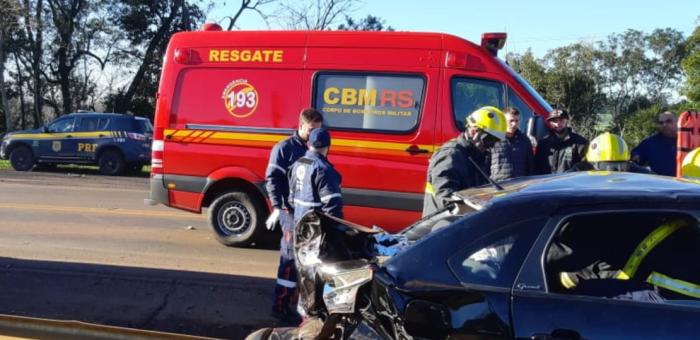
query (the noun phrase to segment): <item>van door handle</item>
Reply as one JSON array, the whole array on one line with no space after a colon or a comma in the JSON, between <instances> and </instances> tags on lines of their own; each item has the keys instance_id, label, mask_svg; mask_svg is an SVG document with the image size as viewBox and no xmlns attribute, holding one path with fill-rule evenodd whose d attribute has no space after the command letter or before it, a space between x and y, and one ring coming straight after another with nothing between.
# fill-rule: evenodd
<instances>
[{"instance_id":1,"label":"van door handle","mask_svg":"<svg viewBox=\"0 0 700 340\"><path fill-rule=\"evenodd\" d=\"M405 149L405 151L412 155L420 154L429 153L429 150L420 148L416 145L414 144Z\"/></svg>"}]
</instances>

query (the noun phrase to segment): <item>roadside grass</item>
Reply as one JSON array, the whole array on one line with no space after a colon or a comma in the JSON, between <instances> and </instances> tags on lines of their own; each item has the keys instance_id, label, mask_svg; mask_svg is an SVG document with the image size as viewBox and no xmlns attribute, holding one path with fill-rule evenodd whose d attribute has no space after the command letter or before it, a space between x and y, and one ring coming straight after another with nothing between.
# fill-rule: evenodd
<instances>
[{"instance_id":1,"label":"roadside grass","mask_svg":"<svg viewBox=\"0 0 700 340\"><path fill-rule=\"evenodd\" d=\"M69 170L73 169L78 170L84 170L99 171L99 168L97 166L89 165L79 165L68 164L64 165L58 165L57 167L61 169L65 169ZM9 160L0 160L0 170L12 169ZM150 174L151 166L143 166L142 173L146 174Z\"/></svg>"}]
</instances>

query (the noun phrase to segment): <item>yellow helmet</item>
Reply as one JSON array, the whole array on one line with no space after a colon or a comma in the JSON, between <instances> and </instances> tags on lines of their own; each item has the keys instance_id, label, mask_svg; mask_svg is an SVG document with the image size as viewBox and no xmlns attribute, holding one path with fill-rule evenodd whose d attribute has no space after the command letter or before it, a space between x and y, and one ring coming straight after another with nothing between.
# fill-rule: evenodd
<instances>
[{"instance_id":1,"label":"yellow helmet","mask_svg":"<svg viewBox=\"0 0 700 340\"><path fill-rule=\"evenodd\" d=\"M700 179L700 148L696 148L687 154L683 160L681 167L681 173L683 177L698 179Z\"/></svg>"},{"instance_id":2,"label":"yellow helmet","mask_svg":"<svg viewBox=\"0 0 700 340\"><path fill-rule=\"evenodd\" d=\"M466 119L467 126L479 128L483 130L489 134L501 140L505 139L505 134L507 130L506 118L502 111L495 107L491 106L486 106L473 111Z\"/></svg>"},{"instance_id":3,"label":"yellow helmet","mask_svg":"<svg viewBox=\"0 0 700 340\"><path fill-rule=\"evenodd\" d=\"M598 136L589 143L586 155L586 160L589 162L615 162L630 161L630 151L625 141L620 136L606 132Z\"/></svg>"}]
</instances>

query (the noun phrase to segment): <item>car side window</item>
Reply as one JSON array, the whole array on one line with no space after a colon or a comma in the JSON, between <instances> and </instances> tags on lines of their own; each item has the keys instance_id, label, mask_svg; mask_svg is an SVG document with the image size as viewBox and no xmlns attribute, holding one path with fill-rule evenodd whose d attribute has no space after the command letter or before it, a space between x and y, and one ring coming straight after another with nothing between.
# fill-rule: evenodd
<instances>
[{"instance_id":1,"label":"car side window","mask_svg":"<svg viewBox=\"0 0 700 340\"><path fill-rule=\"evenodd\" d=\"M686 259L700 258L700 230L697 219L684 213L672 212L642 212L637 211L576 215L567 218L560 223L545 253L545 272L550 293L554 293L589 296L602 298L643 302L700 306L700 267L688 263Z\"/></svg>"},{"instance_id":2,"label":"car side window","mask_svg":"<svg viewBox=\"0 0 700 340\"><path fill-rule=\"evenodd\" d=\"M496 230L481 237L450 258L449 265L462 284L476 284L511 288L513 283L526 255L540 231L544 223L544 219L532 219L534 220L521 221Z\"/></svg>"},{"instance_id":3,"label":"car side window","mask_svg":"<svg viewBox=\"0 0 700 340\"><path fill-rule=\"evenodd\" d=\"M72 118L68 118L60 119L50 124L48 127L49 132L55 133L72 132L74 127L75 118L71 117Z\"/></svg>"},{"instance_id":4,"label":"car side window","mask_svg":"<svg viewBox=\"0 0 700 340\"><path fill-rule=\"evenodd\" d=\"M451 91L453 115L456 127L462 131L464 130L464 123L466 118L470 113L483 106L493 106L502 109L504 106L504 85L496 81L482 79L457 77L452 79L451 84Z\"/></svg>"},{"instance_id":5,"label":"car side window","mask_svg":"<svg viewBox=\"0 0 700 340\"><path fill-rule=\"evenodd\" d=\"M386 74L342 73L344 74L320 74L315 77L314 101L315 107L321 111L324 117L324 124L332 129L372 132L407 133L416 128L422 108L425 82L424 78L418 75Z\"/></svg>"},{"instance_id":6,"label":"car side window","mask_svg":"<svg viewBox=\"0 0 700 340\"><path fill-rule=\"evenodd\" d=\"M98 126L98 118L94 117L84 117L80 119L79 127L78 127L77 131L96 131Z\"/></svg>"},{"instance_id":7,"label":"car side window","mask_svg":"<svg viewBox=\"0 0 700 340\"><path fill-rule=\"evenodd\" d=\"M110 120L109 118L100 118L98 122L98 130L108 130L109 126Z\"/></svg>"}]
</instances>

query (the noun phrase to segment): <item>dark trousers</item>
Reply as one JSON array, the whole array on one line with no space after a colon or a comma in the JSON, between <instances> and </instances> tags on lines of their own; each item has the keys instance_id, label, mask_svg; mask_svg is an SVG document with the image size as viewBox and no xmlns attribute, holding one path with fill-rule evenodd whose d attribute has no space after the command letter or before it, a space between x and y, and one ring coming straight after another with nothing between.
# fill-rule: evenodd
<instances>
[{"instance_id":1,"label":"dark trousers","mask_svg":"<svg viewBox=\"0 0 700 340\"><path fill-rule=\"evenodd\" d=\"M280 243L280 258L275 289L273 307L273 311L281 313L296 313L296 307L298 298L297 283L297 272L294 260L293 247L293 218L288 212L283 211L280 216L280 223L282 231L282 237Z\"/></svg>"}]
</instances>

